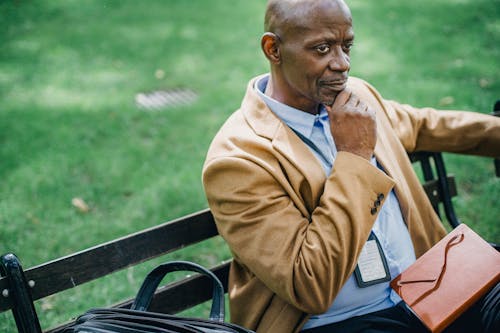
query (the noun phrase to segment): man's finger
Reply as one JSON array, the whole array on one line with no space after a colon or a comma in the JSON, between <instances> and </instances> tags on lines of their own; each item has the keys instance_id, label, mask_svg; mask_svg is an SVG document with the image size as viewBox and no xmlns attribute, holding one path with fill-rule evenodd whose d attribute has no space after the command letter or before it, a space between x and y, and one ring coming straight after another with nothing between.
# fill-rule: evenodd
<instances>
[{"instance_id":1,"label":"man's finger","mask_svg":"<svg viewBox=\"0 0 500 333\"><path fill-rule=\"evenodd\" d=\"M367 104L360 100L359 101L359 102L357 106L359 110L364 111L362 112L367 111L368 107Z\"/></svg>"},{"instance_id":2,"label":"man's finger","mask_svg":"<svg viewBox=\"0 0 500 333\"><path fill-rule=\"evenodd\" d=\"M337 95L332 105L332 109L334 109L337 107L339 107L346 104L350 98L352 94L352 93L350 90L346 89L344 89Z\"/></svg>"},{"instance_id":3,"label":"man's finger","mask_svg":"<svg viewBox=\"0 0 500 333\"><path fill-rule=\"evenodd\" d=\"M355 95L351 93L351 94L348 100L345 104L353 107L357 107L360 101L358 97Z\"/></svg>"}]
</instances>

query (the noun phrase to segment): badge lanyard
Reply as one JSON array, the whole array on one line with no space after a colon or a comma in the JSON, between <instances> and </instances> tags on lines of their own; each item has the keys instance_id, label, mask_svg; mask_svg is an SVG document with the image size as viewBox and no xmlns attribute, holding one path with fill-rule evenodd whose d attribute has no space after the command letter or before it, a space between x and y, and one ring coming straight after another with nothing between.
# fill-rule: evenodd
<instances>
[{"instance_id":1,"label":"badge lanyard","mask_svg":"<svg viewBox=\"0 0 500 333\"><path fill-rule=\"evenodd\" d=\"M332 169L332 163L329 158L326 157L319 147L318 147L309 139L299 132L294 129L290 127L295 134L305 143L318 154L323 161L328 167L330 169Z\"/></svg>"}]
</instances>

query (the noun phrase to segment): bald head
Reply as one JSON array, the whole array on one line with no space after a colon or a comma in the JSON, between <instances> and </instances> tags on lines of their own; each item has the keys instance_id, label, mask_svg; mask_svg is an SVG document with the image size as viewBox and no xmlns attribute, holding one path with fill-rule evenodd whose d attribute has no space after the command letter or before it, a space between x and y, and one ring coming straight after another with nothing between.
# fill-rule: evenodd
<instances>
[{"instance_id":1,"label":"bald head","mask_svg":"<svg viewBox=\"0 0 500 333\"><path fill-rule=\"evenodd\" d=\"M347 13L350 20L350 10L343 0L269 0L267 6L264 27L265 31L274 33L280 36L284 35L288 29L299 28L308 28L308 19L315 16L314 14L329 9L333 9L340 12Z\"/></svg>"}]
</instances>

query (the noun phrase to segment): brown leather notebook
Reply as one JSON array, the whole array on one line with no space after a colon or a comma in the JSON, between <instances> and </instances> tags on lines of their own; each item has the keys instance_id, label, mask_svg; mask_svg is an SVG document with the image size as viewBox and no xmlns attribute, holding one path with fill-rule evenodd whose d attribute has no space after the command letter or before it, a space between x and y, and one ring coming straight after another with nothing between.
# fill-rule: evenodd
<instances>
[{"instance_id":1,"label":"brown leather notebook","mask_svg":"<svg viewBox=\"0 0 500 333\"><path fill-rule=\"evenodd\" d=\"M467 226L465 224L461 224L423 255L412 265L391 282L391 286L401 297L423 323L434 333L441 332L467 309L484 295L496 284L500 281L500 253Z\"/></svg>"}]
</instances>

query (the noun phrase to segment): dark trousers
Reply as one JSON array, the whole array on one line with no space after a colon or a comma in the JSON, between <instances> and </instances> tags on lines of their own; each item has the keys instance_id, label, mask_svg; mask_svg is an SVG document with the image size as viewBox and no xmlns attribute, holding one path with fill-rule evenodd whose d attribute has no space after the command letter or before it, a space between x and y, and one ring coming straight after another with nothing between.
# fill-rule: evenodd
<instances>
[{"instance_id":1,"label":"dark trousers","mask_svg":"<svg viewBox=\"0 0 500 333\"><path fill-rule=\"evenodd\" d=\"M408 310L405 304L402 302L391 308L348 319L343 321L324 326L302 331L302 333L428 333L429 331L410 310ZM500 333L500 284L497 284L488 294L475 304L446 329L443 333Z\"/></svg>"}]
</instances>

